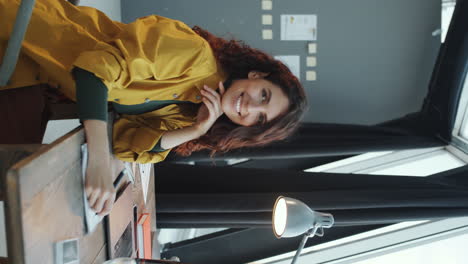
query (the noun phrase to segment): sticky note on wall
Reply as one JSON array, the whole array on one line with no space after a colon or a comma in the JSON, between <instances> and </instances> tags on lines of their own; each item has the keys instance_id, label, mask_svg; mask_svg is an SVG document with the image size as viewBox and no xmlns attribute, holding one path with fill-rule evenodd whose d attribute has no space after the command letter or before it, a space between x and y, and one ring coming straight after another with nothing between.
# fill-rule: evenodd
<instances>
[{"instance_id":1,"label":"sticky note on wall","mask_svg":"<svg viewBox=\"0 0 468 264\"><path fill-rule=\"evenodd\" d=\"M272 15L262 15L262 24L265 25L272 25L273 21Z\"/></svg>"},{"instance_id":2,"label":"sticky note on wall","mask_svg":"<svg viewBox=\"0 0 468 264\"><path fill-rule=\"evenodd\" d=\"M306 66L309 67L315 67L317 65L317 61L315 56L308 56L306 59Z\"/></svg>"},{"instance_id":3,"label":"sticky note on wall","mask_svg":"<svg viewBox=\"0 0 468 264\"><path fill-rule=\"evenodd\" d=\"M271 29L266 29L262 30L262 38L266 40L269 40L273 39L273 33Z\"/></svg>"},{"instance_id":4,"label":"sticky note on wall","mask_svg":"<svg viewBox=\"0 0 468 264\"><path fill-rule=\"evenodd\" d=\"M309 81L315 81L316 79L316 72L314 71L306 71L306 80Z\"/></svg>"},{"instance_id":5,"label":"sticky note on wall","mask_svg":"<svg viewBox=\"0 0 468 264\"><path fill-rule=\"evenodd\" d=\"M311 54L315 54L317 51L317 44L315 43L309 43L308 46L308 52Z\"/></svg>"},{"instance_id":6,"label":"sticky note on wall","mask_svg":"<svg viewBox=\"0 0 468 264\"><path fill-rule=\"evenodd\" d=\"M262 10L272 10L272 0L262 0Z\"/></svg>"}]
</instances>

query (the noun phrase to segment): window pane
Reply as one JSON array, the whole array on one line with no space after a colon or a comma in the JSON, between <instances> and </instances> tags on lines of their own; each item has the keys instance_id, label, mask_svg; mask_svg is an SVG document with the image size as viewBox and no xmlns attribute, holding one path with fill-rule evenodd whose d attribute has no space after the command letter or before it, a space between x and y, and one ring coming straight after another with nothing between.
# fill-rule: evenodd
<instances>
[{"instance_id":1,"label":"window pane","mask_svg":"<svg viewBox=\"0 0 468 264\"><path fill-rule=\"evenodd\" d=\"M396 175L421 176L426 176L448 170L459 167L464 165L464 162L459 159L452 154L444 150L440 150L435 154L422 159L418 159L406 162L401 164L370 172L368 174Z\"/></svg>"},{"instance_id":2,"label":"window pane","mask_svg":"<svg viewBox=\"0 0 468 264\"><path fill-rule=\"evenodd\" d=\"M397 263L402 264L447 264L466 264L468 259L468 252L466 249L466 245L468 245L468 234L458 236L411 248L398 251L393 253L380 256L361 261L355 262L352 264L393 264Z\"/></svg>"}]
</instances>

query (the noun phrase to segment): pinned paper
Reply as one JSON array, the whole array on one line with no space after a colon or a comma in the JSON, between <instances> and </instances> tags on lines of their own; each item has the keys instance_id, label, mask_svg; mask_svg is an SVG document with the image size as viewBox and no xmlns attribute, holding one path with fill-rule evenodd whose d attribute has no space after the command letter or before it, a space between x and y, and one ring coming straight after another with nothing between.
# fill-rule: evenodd
<instances>
[{"instance_id":1,"label":"pinned paper","mask_svg":"<svg viewBox=\"0 0 468 264\"><path fill-rule=\"evenodd\" d=\"M311 41L317 40L317 15L281 15L281 40L313 40Z\"/></svg>"},{"instance_id":2,"label":"pinned paper","mask_svg":"<svg viewBox=\"0 0 468 264\"><path fill-rule=\"evenodd\" d=\"M315 67L317 65L317 61L315 56L308 56L306 60L306 63L307 67Z\"/></svg>"},{"instance_id":3,"label":"pinned paper","mask_svg":"<svg viewBox=\"0 0 468 264\"><path fill-rule=\"evenodd\" d=\"M316 79L316 72L314 71L307 71L306 74L306 80L309 81L315 81Z\"/></svg>"},{"instance_id":4,"label":"pinned paper","mask_svg":"<svg viewBox=\"0 0 468 264\"><path fill-rule=\"evenodd\" d=\"M262 0L262 10L272 10L272 0Z\"/></svg>"},{"instance_id":5,"label":"pinned paper","mask_svg":"<svg viewBox=\"0 0 468 264\"><path fill-rule=\"evenodd\" d=\"M275 59L279 60L284 63L299 80L300 80L300 56L298 55L288 55L286 56L274 56Z\"/></svg>"},{"instance_id":6,"label":"pinned paper","mask_svg":"<svg viewBox=\"0 0 468 264\"><path fill-rule=\"evenodd\" d=\"M309 54L315 54L317 51L317 44L315 43L309 43L308 46L308 50Z\"/></svg>"},{"instance_id":7,"label":"pinned paper","mask_svg":"<svg viewBox=\"0 0 468 264\"><path fill-rule=\"evenodd\" d=\"M273 33L271 29L266 29L262 30L262 38L266 40L269 40L273 39Z\"/></svg>"},{"instance_id":8,"label":"pinned paper","mask_svg":"<svg viewBox=\"0 0 468 264\"><path fill-rule=\"evenodd\" d=\"M273 20L272 15L262 15L262 24L265 25L271 25L273 24Z\"/></svg>"}]
</instances>

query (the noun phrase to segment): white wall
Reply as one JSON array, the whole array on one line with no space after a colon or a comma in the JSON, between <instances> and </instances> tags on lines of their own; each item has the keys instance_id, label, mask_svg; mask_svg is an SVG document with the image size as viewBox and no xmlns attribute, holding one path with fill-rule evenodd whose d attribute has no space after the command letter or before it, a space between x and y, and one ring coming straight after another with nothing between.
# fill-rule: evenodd
<instances>
[{"instance_id":1,"label":"white wall","mask_svg":"<svg viewBox=\"0 0 468 264\"><path fill-rule=\"evenodd\" d=\"M81 0L79 4L79 5L84 6L90 6L98 9L103 12L113 20L122 21L121 17L121 1L119 0Z\"/></svg>"}]
</instances>

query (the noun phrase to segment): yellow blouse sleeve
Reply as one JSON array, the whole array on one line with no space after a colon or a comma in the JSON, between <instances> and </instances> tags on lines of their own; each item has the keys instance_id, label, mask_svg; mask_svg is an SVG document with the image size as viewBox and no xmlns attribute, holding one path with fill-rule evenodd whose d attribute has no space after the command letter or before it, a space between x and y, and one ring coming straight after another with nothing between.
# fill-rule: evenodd
<instances>
[{"instance_id":1,"label":"yellow blouse sleeve","mask_svg":"<svg viewBox=\"0 0 468 264\"><path fill-rule=\"evenodd\" d=\"M150 152L155 146L161 138L162 134L167 131L178 129L192 125L195 119L195 113L192 111L188 111L181 106L177 105L171 105L159 110L139 115L124 115L114 123L113 130L113 151L116 157L124 161L143 163L156 163L164 160L170 151L158 152Z\"/></svg>"},{"instance_id":2,"label":"yellow blouse sleeve","mask_svg":"<svg viewBox=\"0 0 468 264\"><path fill-rule=\"evenodd\" d=\"M143 163L156 163L164 160L170 151L169 149L163 152L148 152L157 144L165 130L159 129L154 129L146 126L142 126L137 122L126 118L122 118L115 122L113 130L113 150L116 157L123 161Z\"/></svg>"},{"instance_id":3,"label":"yellow blouse sleeve","mask_svg":"<svg viewBox=\"0 0 468 264\"><path fill-rule=\"evenodd\" d=\"M75 61L73 65L91 72L103 80L108 89L125 89L134 81L154 78L155 80L182 79L197 75L198 69L204 68L199 66L205 63L207 59L209 46L204 39L194 32L182 22L158 16L148 16L126 25L116 39L109 43L99 42L93 50L82 52Z\"/></svg>"}]
</instances>

